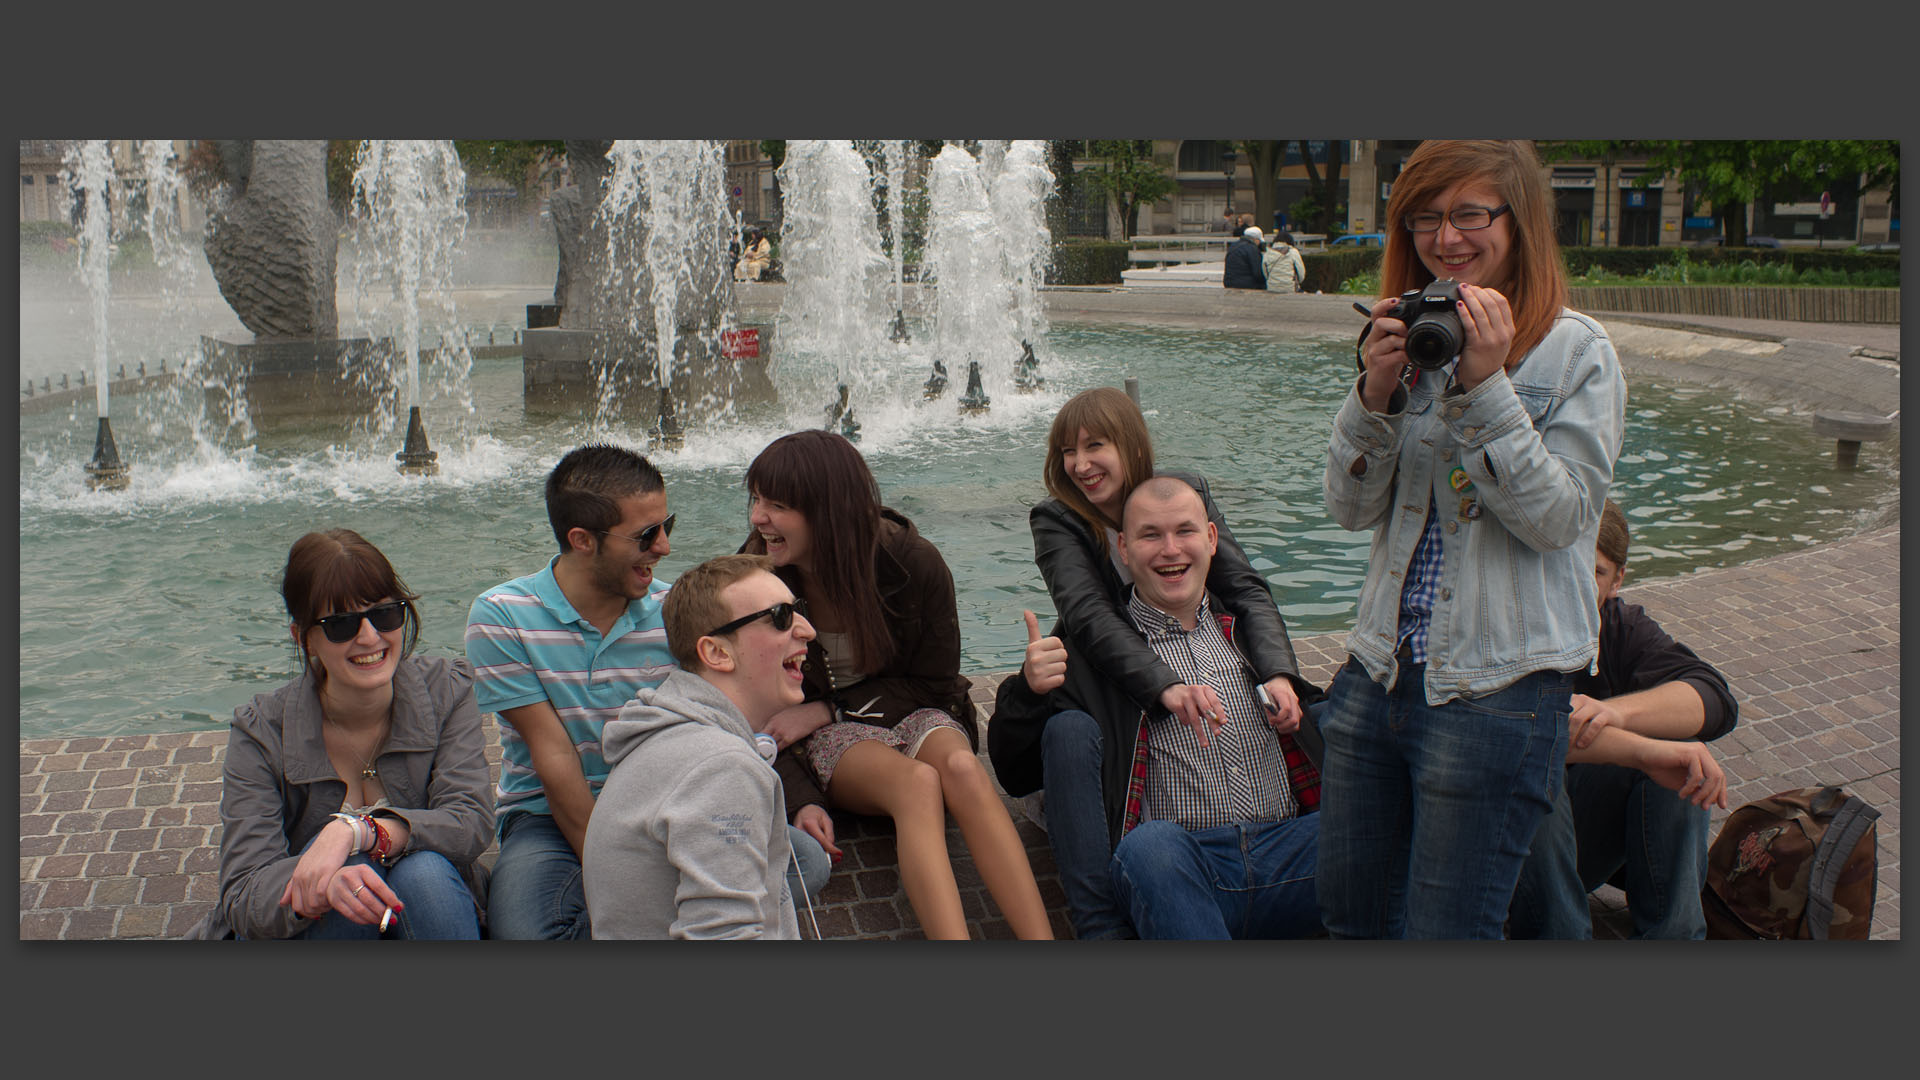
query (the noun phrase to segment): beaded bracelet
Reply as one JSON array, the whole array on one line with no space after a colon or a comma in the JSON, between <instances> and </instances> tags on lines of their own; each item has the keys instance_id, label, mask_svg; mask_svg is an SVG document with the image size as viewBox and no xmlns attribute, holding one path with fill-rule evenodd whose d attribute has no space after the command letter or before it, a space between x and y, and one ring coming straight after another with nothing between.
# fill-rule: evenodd
<instances>
[{"instance_id":1,"label":"beaded bracelet","mask_svg":"<svg viewBox=\"0 0 1920 1080\"><path fill-rule=\"evenodd\" d=\"M369 816L365 819L375 835L375 839L368 853L373 860L384 862L391 851L391 836L378 821Z\"/></svg>"}]
</instances>

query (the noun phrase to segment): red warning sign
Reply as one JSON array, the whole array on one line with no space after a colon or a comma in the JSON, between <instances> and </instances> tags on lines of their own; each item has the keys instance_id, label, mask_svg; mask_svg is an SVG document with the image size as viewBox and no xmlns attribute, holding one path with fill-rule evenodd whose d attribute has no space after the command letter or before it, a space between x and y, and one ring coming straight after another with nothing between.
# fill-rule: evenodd
<instances>
[{"instance_id":1,"label":"red warning sign","mask_svg":"<svg viewBox=\"0 0 1920 1080\"><path fill-rule=\"evenodd\" d=\"M723 357L731 360L759 358L760 354L760 328L755 327L735 330L723 331L721 341Z\"/></svg>"}]
</instances>

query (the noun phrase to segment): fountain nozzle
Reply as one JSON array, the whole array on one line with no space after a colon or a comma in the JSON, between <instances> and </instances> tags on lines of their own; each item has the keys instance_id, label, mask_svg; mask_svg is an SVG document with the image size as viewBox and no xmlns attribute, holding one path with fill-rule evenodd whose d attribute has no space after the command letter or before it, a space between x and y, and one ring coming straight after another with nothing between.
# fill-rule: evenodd
<instances>
[{"instance_id":1,"label":"fountain nozzle","mask_svg":"<svg viewBox=\"0 0 1920 1080\"><path fill-rule=\"evenodd\" d=\"M403 449L394 456L399 463L398 470L402 475L421 476L437 475L439 468L437 464L437 453L429 448L419 406L410 406L408 427Z\"/></svg>"},{"instance_id":2,"label":"fountain nozzle","mask_svg":"<svg viewBox=\"0 0 1920 1080\"><path fill-rule=\"evenodd\" d=\"M1038 373L1038 362L1031 342L1022 340L1022 354L1015 366L1015 382L1016 390L1021 393L1034 393L1043 388L1045 381Z\"/></svg>"},{"instance_id":3,"label":"fountain nozzle","mask_svg":"<svg viewBox=\"0 0 1920 1080\"><path fill-rule=\"evenodd\" d=\"M841 382L838 386L838 399L825 407L826 422L823 426L823 430L833 430L837 423L842 435L852 442L859 442L860 425L855 419L850 403L850 391L848 385Z\"/></svg>"},{"instance_id":4,"label":"fountain nozzle","mask_svg":"<svg viewBox=\"0 0 1920 1080\"><path fill-rule=\"evenodd\" d=\"M933 369L932 373L924 385L924 398L930 400L938 398L945 390L949 381L948 371L944 364L937 358L933 362Z\"/></svg>"},{"instance_id":5,"label":"fountain nozzle","mask_svg":"<svg viewBox=\"0 0 1920 1080\"><path fill-rule=\"evenodd\" d=\"M980 366L978 360L969 361L968 383L967 389L959 403L960 411L964 414L975 414L987 412L991 399L984 393L981 382Z\"/></svg>"},{"instance_id":6,"label":"fountain nozzle","mask_svg":"<svg viewBox=\"0 0 1920 1080\"><path fill-rule=\"evenodd\" d=\"M119 457L108 417L101 416L98 423L94 458L84 466L89 489L123 490L130 484L130 469Z\"/></svg>"},{"instance_id":7,"label":"fountain nozzle","mask_svg":"<svg viewBox=\"0 0 1920 1080\"><path fill-rule=\"evenodd\" d=\"M659 418L649 434L649 449L654 451L683 449L685 445L685 435L674 412L669 389L663 385L660 391Z\"/></svg>"}]
</instances>

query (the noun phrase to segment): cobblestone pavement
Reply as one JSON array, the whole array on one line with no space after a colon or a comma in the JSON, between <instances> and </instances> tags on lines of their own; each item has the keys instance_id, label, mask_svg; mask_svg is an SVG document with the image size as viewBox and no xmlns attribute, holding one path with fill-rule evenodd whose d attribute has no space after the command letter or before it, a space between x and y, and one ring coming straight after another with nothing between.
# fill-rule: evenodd
<instances>
[{"instance_id":1,"label":"cobblestone pavement","mask_svg":"<svg viewBox=\"0 0 1920 1080\"><path fill-rule=\"evenodd\" d=\"M1791 788L1840 783L1879 809L1879 888L1872 937L1898 939L1900 906L1899 709L1899 530L1897 526L1782 556L1628 588L1627 594L1728 675L1740 704L1739 724L1713 746L1728 773L1731 806ZM24 741L20 744L20 936L24 939L178 938L206 912L216 896L220 782L226 732L205 732ZM846 858L833 875L816 912L824 938L917 938L918 924L901 890L890 825L841 813L835 823ZM955 828L947 836L971 931L978 938L1010 937ZM1070 935L1058 878L1044 833L1009 799L1058 936ZM1325 685L1342 658L1340 637L1323 635L1294 641L1305 675ZM1619 937L1625 924L1617 890L1602 889L1593 900L1597 937ZM974 678L973 698L988 709L1001 674ZM489 755L498 768L498 742L490 738Z\"/></svg>"}]
</instances>

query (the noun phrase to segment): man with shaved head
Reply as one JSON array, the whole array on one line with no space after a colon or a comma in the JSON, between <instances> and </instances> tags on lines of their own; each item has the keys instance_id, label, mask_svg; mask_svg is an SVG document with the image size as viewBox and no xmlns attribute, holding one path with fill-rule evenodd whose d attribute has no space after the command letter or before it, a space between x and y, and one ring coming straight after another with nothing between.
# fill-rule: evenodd
<instances>
[{"instance_id":1,"label":"man with shaved head","mask_svg":"<svg viewBox=\"0 0 1920 1080\"><path fill-rule=\"evenodd\" d=\"M1318 772L1292 740L1300 718L1264 707L1259 682L1236 642L1232 617L1218 611L1205 585L1219 536L1197 491L1183 479L1162 474L1137 486L1125 506L1117 554L1133 578L1125 613L1151 649L1184 680L1174 689L1197 706L1191 727L1174 713L1143 714L1082 665L1076 666L1057 637L1032 641L1020 679L1007 679L998 698L994 723L1069 709L1083 710L1134 750L1131 784L1109 797L1126 799L1121 834L1108 868L1113 900L1142 939L1225 939L1300 937L1317 933L1321 926L1316 895Z\"/></svg>"}]
</instances>

